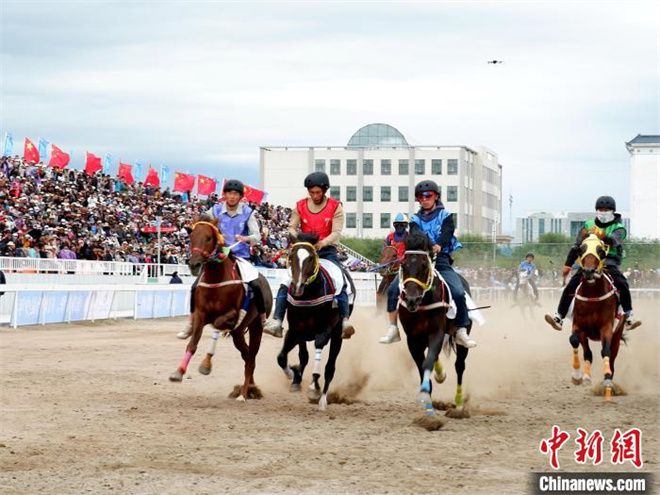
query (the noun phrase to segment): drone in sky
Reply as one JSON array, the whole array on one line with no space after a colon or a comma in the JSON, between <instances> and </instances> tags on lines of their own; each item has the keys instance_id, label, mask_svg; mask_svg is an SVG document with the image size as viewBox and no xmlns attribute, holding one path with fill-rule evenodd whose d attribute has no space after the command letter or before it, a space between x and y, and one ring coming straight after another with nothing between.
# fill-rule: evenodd
<instances>
[{"instance_id":1,"label":"drone in sky","mask_svg":"<svg viewBox=\"0 0 660 495\"><path fill-rule=\"evenodd\" d=\"M504 62L500 60L491 60L487 61L488 64L492 64L495 65L499 64L503 64Z\"/></svg>"}]
</instances>

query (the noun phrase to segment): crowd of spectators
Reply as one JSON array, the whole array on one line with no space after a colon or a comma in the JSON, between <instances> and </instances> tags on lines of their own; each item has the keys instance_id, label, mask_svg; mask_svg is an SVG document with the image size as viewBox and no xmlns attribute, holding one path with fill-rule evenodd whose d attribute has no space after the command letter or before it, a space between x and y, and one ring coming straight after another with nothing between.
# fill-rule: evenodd
<instances>
[{"instance_id":1,"label":"crowd of spectators","mask_svg":"<svg viewBox=\"0 0 660 495\"><path fill-rule=\"evenodd\" d=\"M129 185L120 179L98 173L91 176L80 170L61 170L32 162L28 163L17 157L2 157L0 164L0 256L11 257L50 258L156 263L158 259L158 240L153 228L157 225L157 218L161 218L160 263L175 264L185 262L188 244L188 230L194 218L218 202L219 198L215 193L202 200L192 195L190 200L168 188L146 186L139 182ZM285 266L289 243L288 226L291 214L290 208L263 203L253 206L261 231L263 244L252 247L252 261L259 266L277 268ZM352 262L353 269L361 269L365 267ZM144 232L143 228L150 228L151 232Z\"/></svg>"}]
</instances>

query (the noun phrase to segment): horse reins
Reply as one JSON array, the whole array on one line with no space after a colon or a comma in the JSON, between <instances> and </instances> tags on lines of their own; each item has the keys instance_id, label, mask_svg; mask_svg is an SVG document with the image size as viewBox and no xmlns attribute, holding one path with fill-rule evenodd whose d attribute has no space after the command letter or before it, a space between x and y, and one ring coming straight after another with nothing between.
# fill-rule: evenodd
<instances>
[{"instance_id":1,"label":"horse reins","mask_svg":"<svg viewBox=\"0 0 660 495\"><path fill-rule=\"evenodd\" d=\"M421 287L424 294L431 288L434 276L434 272L431 260L427 252L419 250L404 251L403 257L405 258L406 255L425 255L427 259L428 263L428 277L426 283L423 283L418 279L414 277L408 277L407 279L403 279L402 265L399 269L399 275L402 280L401 285L405 286L406 283L411 282L415 283Z\"/></svg>"}]
</instances>

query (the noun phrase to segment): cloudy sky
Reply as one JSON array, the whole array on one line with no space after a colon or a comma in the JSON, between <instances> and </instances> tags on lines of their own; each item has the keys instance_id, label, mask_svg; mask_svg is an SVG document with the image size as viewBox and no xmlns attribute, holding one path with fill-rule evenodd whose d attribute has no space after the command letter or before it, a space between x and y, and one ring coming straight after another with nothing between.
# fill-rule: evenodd
<instances>
[{"instance_id":1,"label":"cloudy sky","mask_svg":"<svg viewBox=\"0 0 660 495\"><path fill-rule=\"evenodd\" d=\"M385 122L399 129L411 144L482 144L496 150L504 167L504 222L508 227L508 193L514 196L513 216L536 210L591 210L596 195L613 194L623 211L629 207L629 158L624 142L640 134L660 134L659 59L660 8L658 2L475 2L471 3L353 2L330 3L262 2L0 2L1 72L0 133L11 132L19 148L25 136L46 139L74 152L74 166L81 167L85 151L182 170L258 183L259 145L344 145L358 128L372 122ZM492 59L504 60L502 66L485 64Z\"/></svg>"}]
</instances>

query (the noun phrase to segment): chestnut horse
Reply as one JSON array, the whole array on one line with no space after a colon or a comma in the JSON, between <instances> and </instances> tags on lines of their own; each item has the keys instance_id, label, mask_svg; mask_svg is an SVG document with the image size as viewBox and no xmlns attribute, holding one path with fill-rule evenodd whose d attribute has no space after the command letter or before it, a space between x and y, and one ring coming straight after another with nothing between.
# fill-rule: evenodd
<instances>
[{"instance_id":1,"label":"chestnut horse","mask_svg":"<svg viewBox=\"0 0 660 495\"><path fill-rule=\"evenodd\" d=\"M606 246L595 234L591 234L581 243L579 263L582 273L581 283L576 290L574 303L572 332L569 340L573 348L573 369L572 380L574 384L591 385L591 367L593 356L588 340L601 341L602 349L605 401L610 401L613 393L614 364L623 336L624 316L618 313L618 302L614 285L603 269L603 263L606 256ZM579 344L583 347L584 369L581 373L578 353Z\"/></svg>"},{"instance_id":2,"label":"chestnut horse","mask_svg":"<svg viewBox=\"0 0 660 495\"><path fill-rule=\"evenodd\" d=\"M211 349L200 366L200 372L205 375L211 372L211 360L220 331L230 332L235 346L240 352L245 364L244 382L237 400L245 400L248 396L249 387L254 385L254 372L256 364L256 358L261 343L263 328L253 301L245 308L246 294L246 287L239 274L236 259L229 249L225 247L224 238L217 227L217 219L210 221L199 221L194 224L190 237L191 255L188 263L193 275L201 275L193 294L194 302L191 337L186 348L186 353L179 367L170 377L170 381L181 382L191 359L195 353L205 325L212 324L215 328L213 343ZM258 275L268 314L271 310L273 298L268 282L263 275ZM245 329L249 329L249 346L245 338Z\"/></svg>"},{"instance_id":3,"label":"chestnut horse","mask_svg":"<svg viewBox=\"0 0 660 495\"><path fill-rule=\"evenodd\" d=\"M418 401L424 403L427 415L433 416L434 412L431 400L432 387L430 377L435 368L435 380L442 384L446 375L438 358L446 336L449 335L448 345L455 347L456 356L455 367L457 375L457 385L455 398L456 408L451 414L462 418L464 402L462 383L466 359L469 351L466 347L454 345L453 338L456 328L452 321L448 320L447 313L450 306L450 295L449 290L436 273L430 256L432 246L429 238L424 234L413 234L406 241L406 247L399 275L403 289L400 298L398 315L407 336L408 349L417 366L420 377L420 385ZM468 282L461 276L463 285L469 294ZM467 328L468 334L471 330L472 322Z\"/></svg>"},{"instance_id":4,"label":"chestnut horse","mask_svg":"<svg viewBox=\"0 0 660 495\"><path fill-rule=\"evenodd\" d=\"M395 246L387 245L382 249L381 258L377 268L380 267L379 273L381 276L381 281L377 289L376 300L377 312L384 312L387 301L387 292L393 280L396 276L399 269L398 252Z\"/></svg>"},{"instance_id":5,"label":"chestnut horse","mask_svg":"<svg viewBox=\"0 0 660 495\"><path fill-rule=\"evenodd\" d=\"M288 330L285 335L282 348L277 358L278 363L288 378L292 379L291 391L299 391L303 374L309 358L305 342L314 341L315 349L315 360L312 380L307 394L310 401L318 402L318 411L325 411L327 407L327 393L336 371L336 361L342 347L342 319L333 300L334 290L325 270L321 267L315 245L318 241L318 236L310 234L300 234L296 242L292 244L288 260L288 264L291 269L291 282L287 301L287 314ZM329 343L330 349L324 373L324 385L322 391L319 384L323 348ZM299 346L299 364L291 367L288 363L288 354L295 346ZM353 289L355 294L352 280L349 275L345 273ZM354 306L350 305L351 313Z\"/></svg>"}]
</instances>

